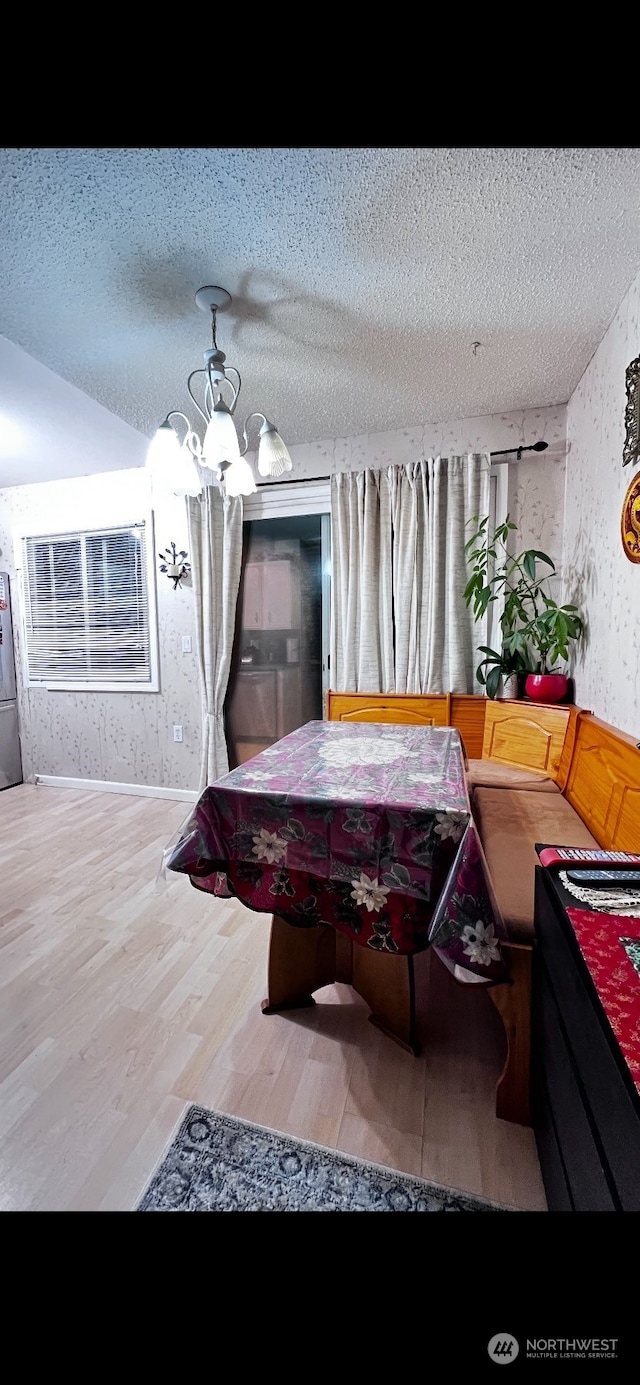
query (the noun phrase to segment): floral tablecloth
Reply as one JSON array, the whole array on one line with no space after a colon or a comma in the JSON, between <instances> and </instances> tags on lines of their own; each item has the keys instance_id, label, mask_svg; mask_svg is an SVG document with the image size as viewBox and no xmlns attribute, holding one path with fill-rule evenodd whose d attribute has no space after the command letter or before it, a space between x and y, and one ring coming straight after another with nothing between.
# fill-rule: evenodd
<instances>
[{"instance_id":1,"label":"floral tablecloth","mask_svg":"<svg viewBox=\"0 0 640 1385\"><path fill-rule=\"evenodd\" d=\"M460 737L455 729L367 723L311 721L205 789L165 857L168 869L188 874L195 887L223 897L236 896L253 910L277 914L294 926L333 925L360 945L380 952L412 954L433 946L459 981L494 983L508 979L499 940L507 935L491 890L486 865L470 809Z\"/></svg>"}]
</instances>

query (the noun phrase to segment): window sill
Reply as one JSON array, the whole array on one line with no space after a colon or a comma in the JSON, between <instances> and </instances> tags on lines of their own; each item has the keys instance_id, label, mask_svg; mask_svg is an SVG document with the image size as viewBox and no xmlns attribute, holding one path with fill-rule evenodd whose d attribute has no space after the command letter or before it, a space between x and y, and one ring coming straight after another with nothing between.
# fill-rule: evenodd
<instances>
[{"instance_id":1,"label":"window sill","mask_svg":"<svg viewBox=\"0 0 640 1385\"><path fill-rule=\"evenodd\" d=\"M24 685L26 689L38 689L49 692L55 691L79 693L131 693L142 694L153 693L158 694L160 690L159 682L140 684L112 683L106 682L98 684L94 683L74 683L66 682L29 682Z\"/></svg>"}]
</instances>

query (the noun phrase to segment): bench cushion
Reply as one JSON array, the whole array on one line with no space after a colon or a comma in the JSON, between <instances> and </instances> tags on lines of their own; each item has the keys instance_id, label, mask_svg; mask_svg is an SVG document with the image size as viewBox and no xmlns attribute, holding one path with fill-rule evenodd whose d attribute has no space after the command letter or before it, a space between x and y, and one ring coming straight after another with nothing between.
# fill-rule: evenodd
<instances>
[{"instance_id":1,"label":"bench cushion","mask_svg":"<svg viewBox=\"0 0 640 1385\"><path fill-rule=\"evenodd\" d=\"M535 868L539 863L535 848L535 842L582 847L599 845L575 811L561 794L541 794L536 791L478 787L473 793L473 813L483 846L497 901L510 935L515 942L532 943L533 937Z\"/></svg>"},{"instance_id":2,"label":"bench cushion","mask_svg":"<svg viewBox=\"0 0 640 1385\"><path fill-rule=\"evenodd\" d=\"M482 759L469 759L467 771L467 780L470 791L480 787L501 787L539 792L561 793L558 785L545 772L525 767L507 765L500 762Z\"/></svg>"}]
</instances>

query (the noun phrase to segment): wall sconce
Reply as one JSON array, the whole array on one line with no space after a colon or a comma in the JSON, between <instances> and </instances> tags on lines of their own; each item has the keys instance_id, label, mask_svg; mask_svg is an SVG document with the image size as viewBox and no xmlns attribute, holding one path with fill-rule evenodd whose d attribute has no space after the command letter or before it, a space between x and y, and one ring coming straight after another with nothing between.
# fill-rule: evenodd
<instances>
[{"instance_id":1,"label":"wall sconce","mask_svg":"<svg viewBox=\"0 0 640 1385\"><path fill-rule=\"evenodd\" d=\"M190 573L191 565L186 561L187 555L185 550L177 551L175 543L171 542L172 544L159 554L161 561L160 571L173 581L175 591L183 579Z\"/></svg>"}]
</instances>

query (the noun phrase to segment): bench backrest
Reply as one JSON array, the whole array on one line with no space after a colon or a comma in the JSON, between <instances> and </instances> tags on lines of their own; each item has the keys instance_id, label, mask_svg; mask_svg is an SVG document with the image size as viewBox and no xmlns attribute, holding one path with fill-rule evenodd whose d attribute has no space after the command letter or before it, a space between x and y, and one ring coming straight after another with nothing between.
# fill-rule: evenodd
<instances>
[{"instance_id":1,"label":"bench backrest","mask_svg":"<svg viewBox=\"0 0 640 1385\"><path fill-rule=\"evenodd\" d=\"M553 706L531 703L487 700L481 758L507 765L523 766L544 772L563 787L569 769L570 754L564 755L568 735L572 744L578 710L572 706Z\"/></svg>"},{"instance_id":2,"label":"bench backrest","mask_svg":"<svg viewBox=\"0 0 640 1385\"><path fill-rule=\"evenodd\" d=\"M454 726L460 732L468 758L481 758L543 770L563 787L569 768L578 709L571 706L539 706L533 703L492 701L483 696L447 694L402 695L391 694L341 693L329 691L326 696L326 713L329 720L408 723L437 726Z\"/></svg>"},{"instance_id":3,"label":"bench backrest","mask_svg":"<svg viewBox=\"0 0 640 1385\"><path fill-rule=\"evenodd\" d=\"M450 695L421 695L340 693L329 691L326 696L327 720L364 721L437 726L448 726L450 722Z\"/></svg>"},{"instance_id":4,"label":"bench backrest","mask_svg":"<svg viewBox=\"0 0 640 1385\"><path fill-rule=\"evenodd\" d=\"M537 705L531 702L494 701L483 696L370 694L337 693L330 691L326 697L326 718L336 720L408 723L439 726L453 725L459 729L469 757L485 759L542 770L554 778L571 804L603 848L640 852L640 747L632 737L623 733L584 710L571 705Z\"/></svg>"},{"instance_id":5,"label":"bench backrest","mask_svg":"<svg viewBox=\"0 0 640 1385\"><path fill-rule=\"evenodd\" d=\"M640 750L634 738L590 715L579 717L565 796L603 847L607 849L640 852Z\"/></svg>"}]
</instances>

